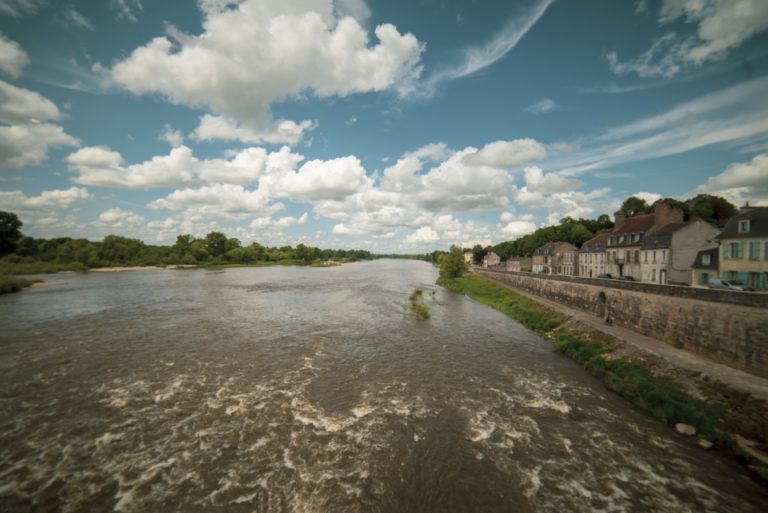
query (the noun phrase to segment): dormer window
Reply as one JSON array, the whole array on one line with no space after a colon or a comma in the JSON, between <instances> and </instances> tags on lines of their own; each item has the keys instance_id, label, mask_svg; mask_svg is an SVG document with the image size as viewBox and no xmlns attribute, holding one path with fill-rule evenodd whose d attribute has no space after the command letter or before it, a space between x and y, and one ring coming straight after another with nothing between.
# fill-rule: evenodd
<instances>
[{"instance_id":1,"label":"dormer window","mask_svg":"<svg viewBox=\"0 0 768 513\"><path fill-rule=\"evenodd\" d=\"M739 221L738 230L739 233L749 233L750 229L750 220L746 219L748 220L741 220Z\"/></svg>"},{"instance_id":2,"label":"dormer window","mask_svg":"<svg viewBox=\"0 0 768 513\"><path fill-rule=\"evenodd\" d=\"M703 255L702 256L702 264L705 265L711 265L711 255L707 254Z\"/></svg>"},{"instance_id":3,"label":"dormer window","mask_svg":"<svg viewBox=\"0 0 768 513\"><path fill-rule=\"evenodd\" d=\"M626 236L622 235L619 238L619 244L624 243L625 237Z\"/></svg>"}]
</instances>

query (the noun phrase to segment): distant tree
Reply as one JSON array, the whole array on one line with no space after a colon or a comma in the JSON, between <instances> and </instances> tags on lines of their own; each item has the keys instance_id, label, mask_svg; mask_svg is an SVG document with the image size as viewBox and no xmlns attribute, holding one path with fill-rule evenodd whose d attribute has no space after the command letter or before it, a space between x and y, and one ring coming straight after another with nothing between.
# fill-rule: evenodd
<instances>
[{"instance_id":1,"label":"distant tree","mask_svg":"<svg viewBox=\"0 0 768 513\"><path fill-rule=\"evenodd\" d=\"M488 251L487 249L478 244L472 248L473 258L473 262L477 265L481 264Z\"/></svg>"},{"instance_id":2,"label":"distant tree","mask_svg":"<svg viewBox=\"0 0 768 513\"><path fill-rule=\"evenodd\" d=\"M724 198L717 196L706 194L700 194L687 202L690 213L690 215L699 217L703 220L717 225L723 227L730 218L738 212L737 207Z\"/></svg>"},{"instance_id":3,"label":"distant tree","mask_svg":"<svg viewBox=\"0 0 768 513\"><path fill-rule=\"evenodd\" d=\"M649 213L652 211L652 207L643 199L636 196L631 196L623 202L620 208L626 215L628 217L632 217L636 215Z\"/></svg>"},{"instance_id":4,"label":"distant tree","mask_svg":"<svg viewBox=\"0 0 768 513\"><path fill-rule=\"evenodd\" d=\"M224 256L228 248L228 240L225 234L218 232L209 232L205 238L205 245L209 256L213 258L219 258Z\"/></svg>"},{"instance_id":5,"label":"distant tree","mask_svg":"<svg viewBox=\"0 0 768 513\"><path fill-rule=\"evenodd\" d=\"M22 235L20 229L23 223L18 218L16 214L4 211L0 211L0 256L11 253L15 250L17 241L21 238Z\"/></svg>"},{"instance_id":6,"label":"distant tree","mask_svg":"<svg viewBox=\"0 0 768 513\"><path fill-rule=\"evenodd\" d=\"M455 246L451 246L450 251L440 259L440 270L441 274L447 277L452 278L460 277L467 269L466 262L465 264L462 248Z\"/></svg>"}]
</instances>

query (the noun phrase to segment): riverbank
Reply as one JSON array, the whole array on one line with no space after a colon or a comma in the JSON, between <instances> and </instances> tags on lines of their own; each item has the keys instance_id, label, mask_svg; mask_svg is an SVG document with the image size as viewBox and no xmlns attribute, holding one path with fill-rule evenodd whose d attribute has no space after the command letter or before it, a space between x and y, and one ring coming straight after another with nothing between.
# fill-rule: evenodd
<instances>
[{"instance_id":1,"label":"riverbank","mask_svg":"<svg viewBox=\"0 0 768 513\"><path fill-rule=\"evenodd\" d=\"M632 403L670 426L685 424L694 428L702 446L707 447L712 444L729 451L754 471L764 484L768 481L768 461L765 457L768 437L768 409L760 384L761 378L754 378L751 389L730 379L720 380L725 374L705 374L706 369L692 370L690 365L678 364L675 358L656 353L643 346L631 344L635 336L614 331L618 328L611 326L604 330L580 319L568 308L540 298L522 294L507 287L474 275L469 275L455 279L439 278L438 284L498 310L552 341L554 348L580 364L591 374L601 379L606 386ZM738 375L740 371L731 370L731 374ZM688 354L687 361L693 360Z\"/></svg>"},{"instance_id":2,"label":"riverbank","mask_svg":"<svg viewBox=\"0 0 768 513\"><path fill-rule=\"evenodd\" d=\"M21 291L21 290L32 286L36 283L32 280L15 276L10 276L0 275L0 294L3 294Z\"/></svg>"}]
</instances>

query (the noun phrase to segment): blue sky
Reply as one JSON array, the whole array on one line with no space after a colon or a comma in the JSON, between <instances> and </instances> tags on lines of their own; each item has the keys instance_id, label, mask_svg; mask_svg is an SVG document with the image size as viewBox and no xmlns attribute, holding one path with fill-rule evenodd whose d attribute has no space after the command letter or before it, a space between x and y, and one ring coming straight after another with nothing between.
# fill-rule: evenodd
<instances>
[{"instance_id":1,"label":"blue sky","mask_svg":"<svg viewBox=\"0 0 768 513\"><path fill-rule=\"evenodd\" d=\"M735 203L768 204L768 4L765 0L521 1L445 0L394 1L374 0L178 0L0 0L0 209L16 212L24 222L24 233L40 237L68 236L98 239L111 232L155 243L172 243L180 232L201 236L212 230L268 245L304 243L324 247L359 247L381 252L422 252L457 244L466 246L511 240L566 216L591 217L613 212L627 196L687 198L701 192L723 195Z\"/></svg>"}]
</instances>

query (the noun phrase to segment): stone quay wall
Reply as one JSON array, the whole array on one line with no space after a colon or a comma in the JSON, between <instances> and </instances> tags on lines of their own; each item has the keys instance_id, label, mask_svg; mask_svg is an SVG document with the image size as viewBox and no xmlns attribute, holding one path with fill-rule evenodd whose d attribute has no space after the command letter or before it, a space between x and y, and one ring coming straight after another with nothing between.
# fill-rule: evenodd
<instances>
[{"instance_id":1,"label":"stone quay wall","mask_svg":"<svg viewBox=\"0 0 768 513\"><path fill-rule=\"evenodd\" d=\"M512 272L473 268L474 273L505 283L512 287L589 312L603 318L609 317L613 323L706 357L715 361L768 379L768 294L752 293L574 277Z\"/></svg>"}]
</instances>

